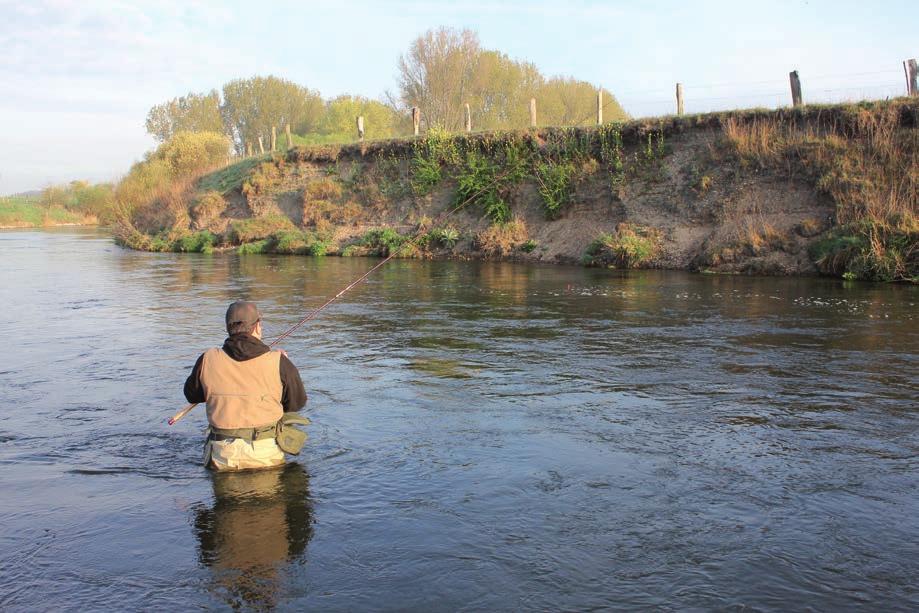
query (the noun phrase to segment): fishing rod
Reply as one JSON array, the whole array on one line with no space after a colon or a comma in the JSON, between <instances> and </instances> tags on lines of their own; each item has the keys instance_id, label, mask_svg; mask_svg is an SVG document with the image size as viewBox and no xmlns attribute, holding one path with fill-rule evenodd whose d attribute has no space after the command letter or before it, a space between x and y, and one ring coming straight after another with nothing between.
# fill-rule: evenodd
<instances>
[{"instance_id":1,"label":"fishing rod","mask_svg":"<svg viewBox=\"0 0 919 613\"><path fill-rule=\"evenodd\" d=\"M306 323L313 319L323 310L346 293L362 282L377 270L394 258L407 245L417 246L417 241L429 231L421 230L417 234L394 250L391 249L389 255L366 272L343 288L337 293L329 298L321 305L313 310L269 344L269 348L273 347L292 334ZM435 227L467 205L480 195L497 183L507 172L498 175L488 184L465 199L452 209L444 212L435 221L431 223L431 227ZM168 420L168 425L173 425L188 414L192 410L200 403L190 403Z\"/></svg>"}]
</instances>

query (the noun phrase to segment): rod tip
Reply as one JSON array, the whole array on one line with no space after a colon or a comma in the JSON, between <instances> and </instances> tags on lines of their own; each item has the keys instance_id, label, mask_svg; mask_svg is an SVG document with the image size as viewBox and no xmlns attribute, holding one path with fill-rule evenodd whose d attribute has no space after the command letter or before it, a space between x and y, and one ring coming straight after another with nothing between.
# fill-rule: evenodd
<instances>
[{"instance_id":1,"label":"rod tip","mask_svg":"<svg viewBox=\"0 0 919 613\"><path fill-rule=\"evenodd\" d=\"M167 421L168 425L174 425L175 421L175 419L173 418L169 418Z\"/></svg>"}]
</instances>

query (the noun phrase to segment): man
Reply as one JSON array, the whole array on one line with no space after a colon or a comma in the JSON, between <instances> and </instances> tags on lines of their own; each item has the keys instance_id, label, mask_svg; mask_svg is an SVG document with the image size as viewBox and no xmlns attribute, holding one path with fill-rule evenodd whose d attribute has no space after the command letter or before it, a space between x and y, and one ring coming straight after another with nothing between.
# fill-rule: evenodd
<instances>
[{"instance_id":1,"label":"man","mask_svg":"<svg viewBox=\"0 0 919 613\"><path fill-rule=\"evenodd\" d=\"M286 413L299 411L306 403L307 396L298 371L283 351L273 351L261 341L262 333L261 316L254 302L238 301L231 304L226 313L227 338L221 348L210 349L199 357L184 387L185 397L192 403L206 402L209 432L205 447L205 465L220 471L270 467L285 464L284 452L276 441L277 424Z\"/></svg>"}]
</instances>

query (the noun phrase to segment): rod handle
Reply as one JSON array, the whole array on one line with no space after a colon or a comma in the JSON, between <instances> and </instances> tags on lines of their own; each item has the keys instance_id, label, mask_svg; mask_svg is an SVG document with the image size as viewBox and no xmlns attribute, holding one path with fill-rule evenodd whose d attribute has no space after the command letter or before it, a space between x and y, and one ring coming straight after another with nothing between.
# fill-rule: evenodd
<instances>
[{"instance_id":1,"label":"rod handle","mask_svg":"<svg viewBox=\"0 0 919 613\"><path fill-rule=\"evenodd\" d=\"M191 411L199 403L193 403L188 405L177 413L166 422L171 426L181 419Z\"/></svg>"}]
</instances>

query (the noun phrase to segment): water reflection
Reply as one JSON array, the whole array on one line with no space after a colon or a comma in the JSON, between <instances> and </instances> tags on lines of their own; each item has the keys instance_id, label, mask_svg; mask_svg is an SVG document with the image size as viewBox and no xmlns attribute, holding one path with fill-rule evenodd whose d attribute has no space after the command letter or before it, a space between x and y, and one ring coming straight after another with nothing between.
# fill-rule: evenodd
<instances>
[{"instance_id":1,"label":"water reflection","mask_svg":"<svg viewBox=\"0 0 919 613\"><path fill-rule=\"evenodd\" d=\"M200 562L213 572L211 590L234 608L245 607L268 609L276 606L285 567L303 557L312 534L312 504L309 497L309 476L301 465L293 463L276 470L252 471L233 473L215 473L211 475L215 503L209 508L198 508L194 511L193 524L198 541Z\"/></svg>"}]
</instances>

